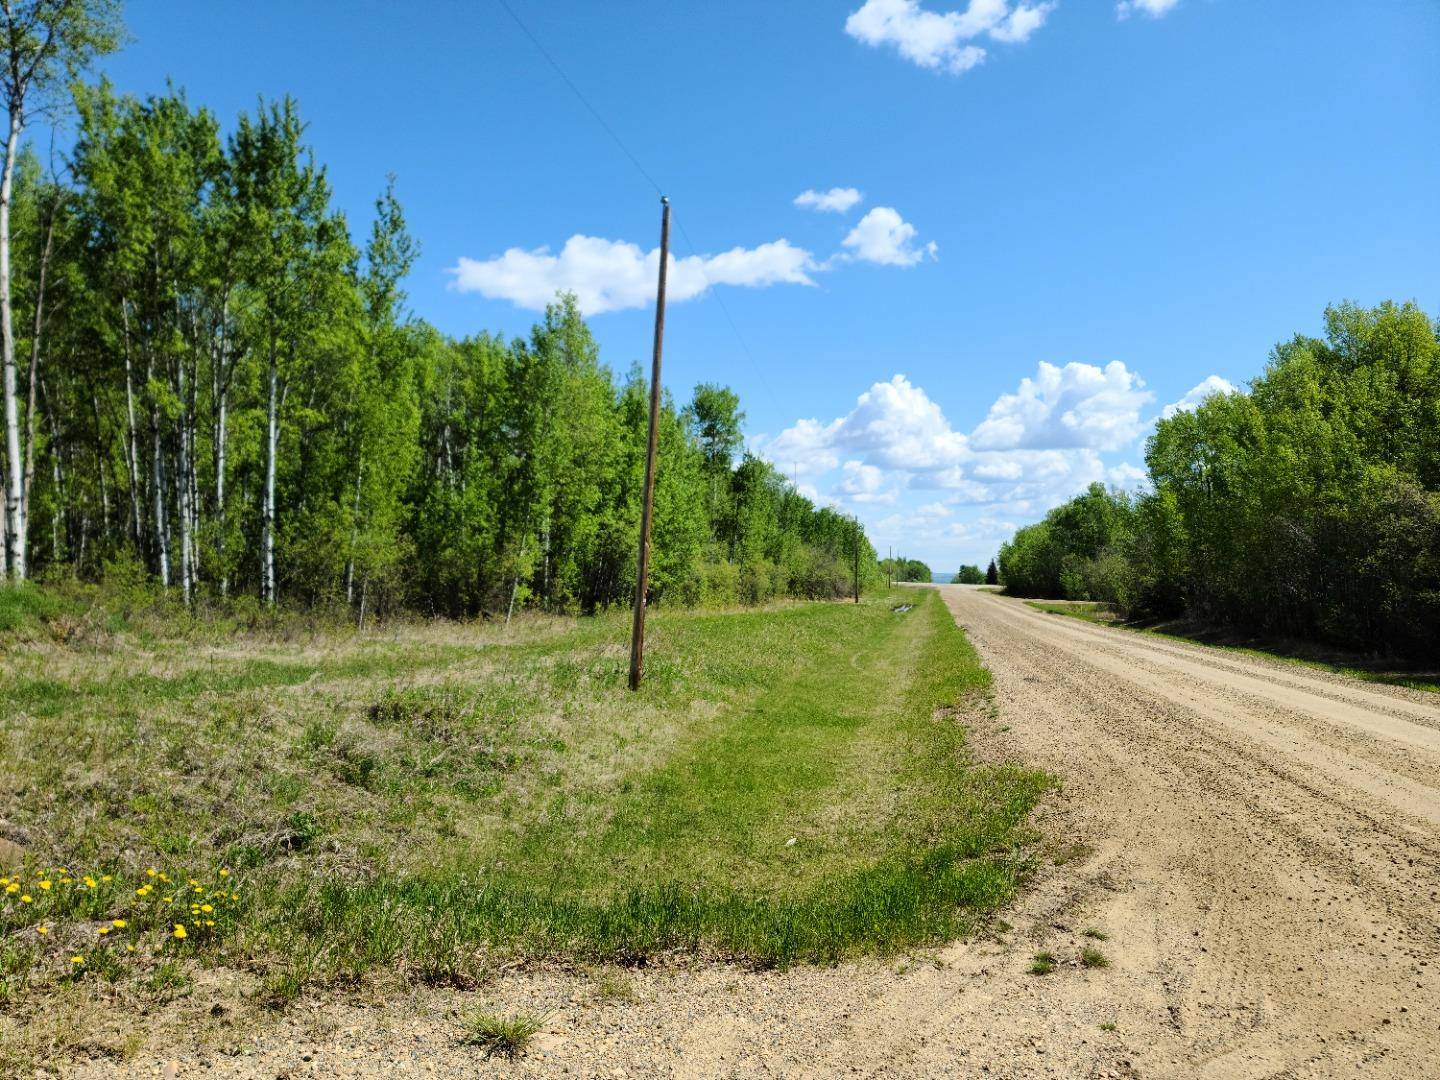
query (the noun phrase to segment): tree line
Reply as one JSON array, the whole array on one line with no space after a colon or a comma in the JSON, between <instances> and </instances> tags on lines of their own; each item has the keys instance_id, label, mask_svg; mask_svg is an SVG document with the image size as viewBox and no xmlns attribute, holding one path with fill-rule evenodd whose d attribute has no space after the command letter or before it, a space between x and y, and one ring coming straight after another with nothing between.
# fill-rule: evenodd
<instances>
[{"instance_id":1,"label":"tree line","mask_svg":"<svg viewBox=\"0 0 1440 1080\"><path fill-rule=\"evenodd\" d=\"M1128 614L1157 617L1187 614L1202 621L1278 636L1318 640L1362 651L1433 660L1440 637L1440 327L1415 304L1384 303L1370 310L1345 303L1326 310L1324 339L1299 335L1273 349L1268 366L1246 391L1211 396L1196 408L1161 420L1147 446L1148 490L1133 496L1095 486L1015 535L999 552L1001 578L1009 591L1022 595L1106 601Z\"/></svg>"},{"instance_id":2,"label":"tree line","mask_svg":"<svg viewBox=\"0 0 1440 1080\"><path fill-rule=\"evenodd\" d=\"M370 229L358 239L333 201L325 168L315 160L294 101L263 102L223 133L218 119L176 90L140 99L67 78L120 39L116 8L87 0L28 0L0 11L9 74L0 77L11 121L0 206L0 324L3 328L6 421L3 543L7 576L144 574L182 598L255 596L265 603L346 601L363 613L380 605L454 614L511 612L523 606L582 612L629 601L633 593L648 400L638 368L619 379L604 364L572 297L559 297L526 338L448 337L408 314L403 283L418 254L391 181L378 196ZM804 498L769 464L742 451L740 402L727 388L703 384L682 408L666 397L661 423L650 595L665 602L760 602L778 596L832 597L848 593L856 557L865 576L878 574L874 552L857 523ZM72 108L77 138L65 163L44 162L20 137L42 91L49 109Z\"/></svg>"},{"instance_id":3,"label":"tree line","mask_svg":"<svg viewBox=\"0 0 1440 1080\"><path fill-rule=\"evenodd\" d=\"M933 579L931 568L924 561L902 557L893 557L879 560L880 571L886 575L889 580L900 582L923 583L930 583Z\"/></svg>"}]
</instances>

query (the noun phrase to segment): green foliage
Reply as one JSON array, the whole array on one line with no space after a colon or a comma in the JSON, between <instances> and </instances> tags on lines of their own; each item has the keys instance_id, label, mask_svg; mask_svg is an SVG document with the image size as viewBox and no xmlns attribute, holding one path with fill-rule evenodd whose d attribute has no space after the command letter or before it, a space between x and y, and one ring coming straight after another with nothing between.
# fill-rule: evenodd
<instances>
[{"instance_id":1,"label":"green foliage","mask_svg":"<svg viewBox=\"0 0 1440 1080\"><path fill-rule=\"evenodd\" d=\"M954 579L956 583L973 585L984 584L986 580L986 575L977 565L961 565Z\"/></svg>"},{"instance_id":2,"label":"green foliage","mask_svg":"<svg viewBox=\"0 0 1440 1080\"><path fill-rule=\"evenodd\" d=\"M71 187L44 176L32 155L21 160L16 191L16 286L20 323L44 326L31 514L31 563L42 572L98 580L110 565L136 569L190 606L243 594L321 609L344 604L360 619L403 611L506 617L521 609L592 613L633 599L649 390L638 369L621 381L605 365L572 296L560 296L523 341L482 334L456 341L409 317L403 284L417 256L392 179L379 197L363 250L332 203L328 177L304 141L304 126L294 101L263 102L223 139L218 121L174 91L142 100L118 95L103 82L75 91L79 122ZM665 396L661 418L650 585L651 603L725 605L849 593L857 559L865 584L879 578L874 552L857 525L805 500L769 463L741 452L743 413L731 389L703 383L683 409ZM39 316L41 274L48 300Z\"/></svg>"},{"instance_id":3,"label":"green foliage","mask_svg":"<svg viewBox=\"0 0 1440 1080\"><path fill-rule=\"evenodd\" d=\"M586 619L526 617L507 630L475 622L397 621L386 636L317 631L297 650L300 625L217 631L214 648L196 648L209 629L171 622L140 643L125 635L98 651L43 646L12 649L10 693L0 700L0 722L16 735L0 744L0 768L19 779L0 810L27 838L27 857L4 872L44 881L47 866L77 880L0 911L0 931L12 952L0 957L0 1036L7 1038L64 1005L50 990L73 977L69 957L83 950L86 978L114 974L125 1002L135 988L163 998L201 981L204 966L245 970L257 1003L282 1009L310 990L372 978L472 988L513 959L633 963L683 952L768 966L901 951L965 934L1010 897L1029 866L1027 815L1051 781L1041 772L971 758L964 720L983 707L990 678L938 595L922 590L904 615L884 592L857 604L788 604L726 612L656 610L649 678L640 694L625 691L626 612ZM219 909L217 927L171 936L190 903ZM137 953L95 934L95 923L120 919ZM198 901L167 886L193 878L225 896Z\"/></svg>"},{"instance_id":4,"label":"green foliage","mask_svg":"<svg viewBox=\"0 0 1440 1080\"><path fill-rule=\"evenodd\" d=\"M880 560L880 567L893 581L929 583L933 580L932 572L929 566L920 560L908 559L902 557Z\"/></svg>"},{"instance_id":5,"label":"green foliage","mask_svg":"<svg viewBox=\"0 0 1440 1080\"><path fill-rule=\"evenodd\" d=\"M1152 490L1136 498L1106 492L1098 485L1017 534L1000 552L1001 579L1014 594L1108 602L1124 613L1163 616L1187 613L1206 621L1283 637L1314 639L1358 650L1426 659L1440 638L1440 345L1435 324L1416 305L1387 303L1368 311L1348 304L1326 310L1326 340L1298 337L1275 348L1267 369L1246 392L1212 396L1194 409L1161 420L1146 450Z\"/></svg>"}]
</instances>

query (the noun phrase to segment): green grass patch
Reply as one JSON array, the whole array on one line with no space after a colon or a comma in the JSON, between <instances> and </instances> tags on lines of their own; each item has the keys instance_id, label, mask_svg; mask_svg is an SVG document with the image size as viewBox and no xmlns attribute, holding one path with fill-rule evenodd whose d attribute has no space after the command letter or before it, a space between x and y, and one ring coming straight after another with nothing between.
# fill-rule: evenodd
<instances>
[{"instance_id":1,"label":"green grass patch","mask_svg":"<svg viewBox=\"0 0 1440 1080\"><path fill-rule=\"evenodd\" d=\"M28 839L22 863L2 868L32 902L0 894L0 933L19 948L0 974L0 1001L17 1022L42 1014L51 989L130 980L154 1001L182 994L195 965L242 972L252 1002L282 1009L315 986L396 979L465 987L481 985L500 964L533 961L626 964L683 954L771 966L895 952L964 935L1012 896L1029 866L1027 815L1051 780L1035 770L975 764L966 752L964 716L988 693L989 676L935 592L921 592L912 611L895 613L895 597L710 614L659 610L652 616L646 683L638 695L626 690L626 613L581 620L522 619L513 626L420 624L291 640L275 633L113 637L102 650L35 640L7 654L14 694L0 706L0 766L13 781L0 795L0 814ZM125 921L102 937L95 921Z\"/></svg>"},{"instance_id":2,"label":"green grass patch","mask_svg":"<svg viewBox=\"0 0 1440 1080\"><path fill-rule=\"evenodd\" d=\"M523 1054L533 1039L544 1027L548 1014L523 1014L504 1016L481 1012L465 1017L461 1043L477 1047L488 1056L496 1055L513 1059Z\"/></svg>"},{"instance_id":3,"label":"green grass patch","mask_svg":"<svg viewBox=\"0 0 1440 1080\"><path fill-rule=\"evenodd\" d=\"M1087 945L1081 948L1079 956L1080 962L1083 967L1091 969L1101 969L1110 967L1110 961L1099 949L1093 946Z\"/></svg>"}]
</instances>

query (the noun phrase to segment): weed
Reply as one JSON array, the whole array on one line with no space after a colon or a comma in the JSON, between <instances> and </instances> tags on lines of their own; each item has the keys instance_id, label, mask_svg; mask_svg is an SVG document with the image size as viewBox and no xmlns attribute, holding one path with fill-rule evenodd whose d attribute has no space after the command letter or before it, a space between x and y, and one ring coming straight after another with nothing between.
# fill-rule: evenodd
<instances>
[{"instance_id":1,"label":"weed","mask_svg":"<svg viewBox=\"0 0 1440 1080\"><path fill-rule=\"evenodd\" d=\"M600 971L595 980L595 990L598 997L604 1001L619 1002L629 1002L634 1000L636 996L633 978L622 969L608 968Z\"/></svg>"},{"instance_id":2,"label":"weed","mask_svg":"<svg viewBox=\"0 0 1440 1080\"><path fill-rule=\"evenodd\" d=\"M1028 973L1039 976L1047 975L1054 971L1056 964L1054 955L1046 950L1035 953L1028 969Z\"/></svg>"},{"instance_id":3,"label":"weed","mask_svg":"<svg viewBox=\"0 0 1440 1080\"><path fill-rule=\"evenodd\" d=\"M1084 930L1082 935L1093 940L1104 941L1108 940L1108 935L1105 931L1092 927Z\"/></svg>"},{"instance_id":4,"label":"weed","mask_svg":"<svg viewBox=\"0 0 1440 1080\"><path fill-rule=\"evenodd\" d=\"M1116 1032L1119 1026L1113 1021L1108 1021L1100 1024L1099 1026L1100 1030L1107 1032Z\"/></svg>"},{"instance_id":5,"label":"weed","mask_svg":"<svg viewBox=\"0 0 1440 1080\"><path fill-rule=\"evenodd\" d=\"M1110 962L1099 949L1088 945L1081 948L1079 956L1082 966L1092 969L1106 968L1110 966Z\"/></svg>"},{"instance_id":6,"label":"weed","mask_svg":"<svg viewBox=\"0 0 1440 1080\"><path fill-rule=\"evenodd\" d=\"M167 1002L189 993L194 982L181 963L173 960L166 960L157 965L145 982L145 987L158 1001Z\"/></svg>"},{"instance_id":7,"label":"weed","mask_svg":"<svg viewBox=\"0 0 1440 1080\"><path fill-rule=\"evenodd\" d=\"M523 1054L536 1034L540 1032L551 1015L549 1012L538 1014L521 1013L510 1016L478 1012L463 1019L464 1029L461 1039L462 1044L478 1047L488 1056L501 1056L513 1059Z\"/></svg>"}]
</instances>

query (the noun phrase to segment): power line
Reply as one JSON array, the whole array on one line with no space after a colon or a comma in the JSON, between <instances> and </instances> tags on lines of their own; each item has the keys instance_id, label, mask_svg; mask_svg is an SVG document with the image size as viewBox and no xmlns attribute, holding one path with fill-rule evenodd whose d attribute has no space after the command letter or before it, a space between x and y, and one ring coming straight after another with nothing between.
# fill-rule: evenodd
<instances>
[{"instance_id":1,"label":"power line","mask_svg":"<svg viewBox=\"0 0 1440 1080\"><path fill-rule=\"evenodd\" d=\"M535 47L556 73L597 122L636 169L655 189L657 194L665 195L661 185L654 179L615 131L570 78L513 9L507 0L496 0Z\"/></svg>"},{"instance_id":2,"label":"power line","mask_svg":"<svg viewBox=\"0 0 1440 1080\"><path fill-rule=\"evenodd\" d=\"M664 198L665 191L594 105L589 100L515 11L507 0L496 0L555 72L645 180ZM692 257L707 290L712 294L742 351L774 407L779 410L779 401L764 374L763 369L754 356L722 296L706 272L703 259L685 227L683 218L676 214L674 221Z\"/></svg>"},{"instance_id":3,"label":"power line","mask_svg":"<svg viewBox=\"0 0 1440 1080\"><path fill-rule=\"evenodd\" d=\"M683 223L683 219L676 217L676 224L691 254L696 260L697 268L727 321L743 353L747 358L773 406L779 409L779 402L768 382L761 367L749 347L721 294L705 272L704 259L700 256Z\"/></svg>"}]
</instances>

